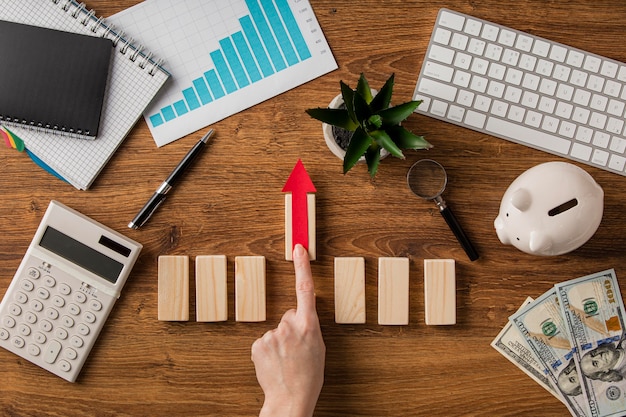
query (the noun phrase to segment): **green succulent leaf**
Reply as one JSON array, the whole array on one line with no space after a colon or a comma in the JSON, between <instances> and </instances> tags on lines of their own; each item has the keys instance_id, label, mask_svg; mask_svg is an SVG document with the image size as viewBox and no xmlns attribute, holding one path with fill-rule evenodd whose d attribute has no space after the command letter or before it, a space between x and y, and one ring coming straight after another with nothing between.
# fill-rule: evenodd
<instances>
[{"instance_id":1,"label":"green succulent leaf","mask_svg":"<svg viewBox=\"0 0 626 417\"><path fill-rule=\"evenodd\" d=\"M376 175L381 157L380 152L380 148L377 144L369 147L365 153L365 157L368 168L369 173L372 178Z\"/></svg>"},{"instance_id":2,"label":"green succulent leaf","mask_svg":"<svg viewBox=\"0 0 626 417\"><path fill-rule=\"evenodd\" d=\"M361 94L357 92L354 96L354 110L356 118L362 128L367 129L366 122L372 114L369 106L365 98Z\"/></svg>"},{"instance_id":3,"label":"green succulent leaf","mask_svg":"<svg viewBox=\"0 0 626 417\"><path fill-rule=\"evenodd\" d=\"M355 114L354 109L354 98L355 92L346 84L342 81L340 81L340 84L342 96L347 111L354 124L356 125L358 124L358 120Z\"/></svg>"},{"instance_id":4,"label":"green succulent leaf","mask_svg":"<svg viewBox=\"0 0 626 417\"><path fill-rule=\"evenodd\" d=\"M394 126L390 126L385 129L393 141L399 148L404 149L429 149L434 146L427 141L426 141L424 137L416 135L399 125Z\"/></svg>"},{"instance_id":5,"label":"green succulent leaf","mask_svg":"<svg viewBox=\"0 0 626 417\"><path fill-rule=\"evenodd\" d=\"M372 143L372 138L359 126L355 131L352 137L344 158L343 167L343 174L347 173L352 168L356 165L361 156L363 156Z\"/></svg>"},{"instance_id":6,"label":"green succulent leaf","mask_svg":"<svg viewBox=\"0 0 626 417\"><path fill-rule=\"evenodd\" d=\"M390 126L399 124L415 111L415 109L423 102L420 100L418 101L411 101L383 110L378 113L383 119L384 126Z\"/></svg>"},{"instance_id":7,"label":"green succulent leaf","mask_svg":"<svg viewBox=\"0 0 626 417\"><path fill-rule=\"evenodd\" d=\"M377 113L383 110L388 108L390 104L393 91L394 81L394 74L392 74L381 89L373 99L370 105L373 113Z\"/></svg>"},{"instance_id":8,"label":"green succulent leaf","mask_svg":"<svg viewBox=\"0 0 626 417\"><path fill-rule=\"evenodd\" d=\"M369 104L372 102L373 98L369 84L369 83L363 73L361 73L357 86L356 92L361 95L367 104Z\"/></svg>"},{"instance_id":9,"label":"green succulent leaf","mask_svg":"<svg viewBox=\"0 0 626 417\"><path fill-rule=\"evenodd\" d=\"M379 115L373 114L375 115L370 116L367 121L368 130L374 130L379 129L382 125L382 119Z\"/></svg>"},{"instance_id":10,"label":"green succulent leaf","mask_svg":"<svg viewBox=\"0 0 626 417\"><path fill-rule=\"evenodd\" d=\"M343 109L319 108L305 110L311 117L331 125L343 128L350 131L354 131L358 125L355 123L349 115L347 110Z\"/></svg>"},{"instance_id":11,"label":"green succulent leaf","mask_svg":"<svg viewBox=\"0 0 626 417\"><path fill-rule=\"evenodd\" d=\"M381 130L376 130L369 133L375 140L378 144L388 151L394 156L399 158L404 159L404 155L403 155L402 151L385 131Z\"/></svg>"}]
</instances>

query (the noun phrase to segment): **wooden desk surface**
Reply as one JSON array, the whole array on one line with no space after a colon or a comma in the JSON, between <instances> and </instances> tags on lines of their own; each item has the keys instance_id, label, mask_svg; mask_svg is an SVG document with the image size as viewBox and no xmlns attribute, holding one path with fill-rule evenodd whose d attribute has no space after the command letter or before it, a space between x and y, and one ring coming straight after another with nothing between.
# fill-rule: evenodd
<instances>
[{"instance_id":1,"label":"wooden desk surface","mask_svg":"<svg viewBox=\"0 0 626 417\"><path fill-rule=\"evenodd\" d=\"M386 0L310 0L339 65L338 70L211 126L218 132L210 148L144 229L133 231L126 226L153 191L200 136L195 133L163 148L156 148L143 119L139 122L89 191L78 191L36 168L27 157L7 148L0 150L2 202L0 206L0 294L6 291L50 199L58 200L143 243L145 248L76 384L70 384L4 350L0 350L0 414L8 416L199 416L248 416L257 414L263 400L249 355L252 342L277 323L285 310L295 306L292 263L284 261L283 202L282 186L298 158L302 159L317 188L317 260L313 264L321 325L327 348L325 383L315 414L321 416L452 416L567 416L565 407L489 346L492 340L527 296L539 296L557 282L615 267L624 291L626 287L626 238L623 214L626 178L584 166L605 190L605 213L598 231L586 245L570 254L547 258L530 256L499 242L493 227L502 195L514 177L536 164L559 158L415 114L405 124L435 145L431 151L409 152L406 160L386 159L374 181L370 181L363 165L342 176L341 163L324 145L320 124L303 113L306 108L326 105L338 92L339 79L355 85L360 72L365 72L373 86L380 86L393 71L396 75L395 100L410 100L438 8L448 7L626 62L626 4L622 0L566 1L518 0L515 5L497 0L451 1ZM157 322L157 258L161 255L202 255L219 254L228 256L229 321L220 324ZM432 204L413 197L404 182L409 165L427 155L446 166L450 181L445 196L482 256L471 264ZM377 258L384 256L410 257L410 323L407 327L377 325ZM424 325L423 266L424 258L454 258L457 262L457 325L441 327ZM333 259L337 256L361 256L366 258L367 323L363 325L335 325L333 298ZM267 259L267 322L254 324L234 322L233 260L238 255L264 255ZM86 3L106 17L134 4L136 0L90 1Z\"/></svg>"}]
</instances>

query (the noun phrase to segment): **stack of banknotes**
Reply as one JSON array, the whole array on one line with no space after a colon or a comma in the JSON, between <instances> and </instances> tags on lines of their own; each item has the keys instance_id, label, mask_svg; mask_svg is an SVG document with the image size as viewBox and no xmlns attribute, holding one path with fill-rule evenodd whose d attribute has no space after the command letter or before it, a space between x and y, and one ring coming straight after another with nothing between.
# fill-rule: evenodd
<instances>
[{"instance_id":1,"label":"stack of banknotes","mask_svg":"<svg viewBox=\"0 0 626 417\"><path fill-rule=\"evenodd\" d=\"M611 269L557 284L547 292L536 299L527 298L519 310L510 317L509 321L492 343L493 347L551 393L565 405L574 417L614 417L626 415L626 342L624 305L615 271Z\"/></svg>"}]
</instances>

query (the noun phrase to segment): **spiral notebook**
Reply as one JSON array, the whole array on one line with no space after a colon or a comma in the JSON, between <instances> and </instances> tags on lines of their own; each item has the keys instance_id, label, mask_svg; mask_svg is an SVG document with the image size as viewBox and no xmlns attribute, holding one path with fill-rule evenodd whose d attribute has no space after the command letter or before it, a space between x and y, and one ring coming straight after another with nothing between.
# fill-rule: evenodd
<instances>
[{"instance_id":1,"label":"spiral notebook","mask_svg":"<svg viewBox=\"0 0 626 417\"><path fill-rule=\"evenodd\" d=\"M169 77L169 73L162 68L159 61L154 60L151 54L127 40L122 32L110 26L92 10L87 10L84 5L72 0L3 0L0 9L0 19L8 21L110 39L113 43L114 49L112 53L98 136L95 140L87 140L68 137L61 137L24 127L12 127L11 131L23 140L29 152L75 187L83 190L88 189L140 117L142 113Z\"/></svg>"},{"instance_id":2,"label":"spiral notebook","mask_svg":"<svg viewBox=\"0 0 626 417\"><path fill-rule=\"evenodd\" d=\"M27 125L31 128L46 132L86 139L95 139L98 133L112 49L112 41L107 39L0 20L0 59L7 65L0 65L0 122L12 126Z\"/></svg>"}]
</instances>

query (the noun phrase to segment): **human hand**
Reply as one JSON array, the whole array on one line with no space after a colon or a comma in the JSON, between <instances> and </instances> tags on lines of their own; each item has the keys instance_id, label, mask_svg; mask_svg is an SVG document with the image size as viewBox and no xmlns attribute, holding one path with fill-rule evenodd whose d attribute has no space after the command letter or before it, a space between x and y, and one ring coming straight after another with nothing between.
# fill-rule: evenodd
<instances>
[{"instance_id":1,"label":"human hand","mask_svg":"<svg viewBox=\"0 0 626 417\"><path fill-rule=\"evenodd\" d=\"M265 400L259 416L281 416L297 417L312 416L323 384L325 357L325 348L315 304L314 280L312 276L308 254L301 244L294 247L293 258L296 285L297 309L291 309L284 314L277 328L267 332L253 343L251 351L258 381L265 394Z\"/></svg>"}]
</instances>

